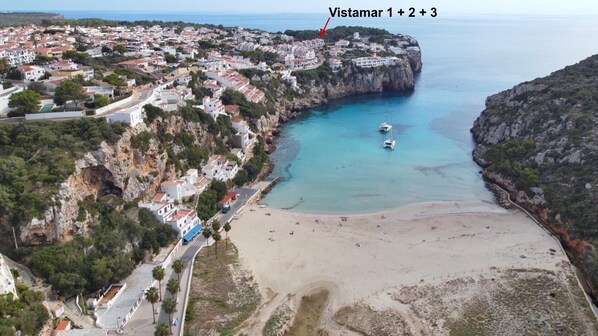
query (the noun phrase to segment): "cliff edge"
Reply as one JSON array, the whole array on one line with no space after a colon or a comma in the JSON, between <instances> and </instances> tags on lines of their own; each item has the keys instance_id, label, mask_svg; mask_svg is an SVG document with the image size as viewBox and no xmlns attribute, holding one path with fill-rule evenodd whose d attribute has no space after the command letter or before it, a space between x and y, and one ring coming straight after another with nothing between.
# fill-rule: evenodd
<instances>
[{"instance_id":1,"label":"cliff edge","mask_svg":"<svg viewBox=\"0 0 598 336\"><path fill-rule=\"evenodd\" d=\"M583 271L594 297L598 294L598 171L598 73L598 54L556 72L548 76L524 83L487 98L485 109L477 119L471 131L477 144L473 154L475 161L484 168L483 175L489 182L497 184L509 192L513 200L533 213L553 232L559 236L564 245L572 254L574 263Z\"/></svg>"}]
</instances>

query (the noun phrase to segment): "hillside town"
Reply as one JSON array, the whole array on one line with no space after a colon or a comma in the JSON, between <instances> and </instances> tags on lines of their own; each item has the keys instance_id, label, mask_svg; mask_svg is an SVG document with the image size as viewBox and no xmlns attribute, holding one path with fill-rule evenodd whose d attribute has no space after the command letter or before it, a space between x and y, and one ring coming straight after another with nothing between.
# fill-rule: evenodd
<instances>
[{"instance_id":1,"label":"hillside town","mask_svg":"<svg viewBox=\"0 0 598 336\"><path fill-rule=\"evenodd\" d=\"M176 234L175 243L138 268L124 281L101 290L83 304L79 304L79 295L74 306L57 301L47 307L56 321L52 335L105 335L115 331L121 333L130 320L135 326L141 314L134 315L139 308L148 316L149 305L144 299L144 293L156 284L152 273L156 267L170 268L175 253L189 249L188 245L207 228L223 229L212 225L216 219L225 223L233 219L233 214L223 217L234 205L238 211L245 202L257 195L256 189L225 189L232 185L243 186L247 181L246 163L254 157L256 148L262 146L256 121L237 104L230 103L232 97L251 108L267 109L273 106L267 87L253 76L256 72L266 74L283 82L293 90L299 90L301 72L322 69L334 73L349 67L362 69L394 65L399 61L421 53L416 41L408 36L372 37L355 32L341 38L326 41L320 38L300 38L282 33L271 33L258 30L195 25L87 25L56 24L44 26L32 25L0 29L0 122L12 124L40 120L56 122L85 118L105 119L110 124L118 123L136 130L139 135L149 126L148 114L156 111L169 112L188 108L204 113L216 123L224 123L232 131L225 146L226 153L211 153L194 165L160 182L154 196L136 203L139 209L147 209L158 223L171 227ZM12 275L1 259L2 292L17 294ZM210 192L219 197L205 206L218 212L202 213L202 196ZM186 301L185 296L177 319L182 322ZM84 312L95 321L76 318ZM202 245L196 243L193 248L199 249Z\"/></svg>"}]
</instances>

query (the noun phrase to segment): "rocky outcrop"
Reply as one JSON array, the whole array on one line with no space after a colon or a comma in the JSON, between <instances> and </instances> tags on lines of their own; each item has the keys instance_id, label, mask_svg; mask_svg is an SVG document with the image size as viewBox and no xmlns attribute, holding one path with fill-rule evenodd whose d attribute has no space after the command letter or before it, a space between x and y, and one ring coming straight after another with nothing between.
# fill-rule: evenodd
<instances>
[{"instance_id":1,"label":"rocky outcrop","mask_svg":"<svg viewBox=\"0 0 598 336\"><path fill-rule=\"evenodd\" d=\"M53 201L55 205L45 211L41 218L35 218L21 228L20 240L26 244L36 244L54 241L67 241L77 235L86 234L88 224L91 219L90 215L85 212L80 213L79 203L87 197L97 198L108 195L114 195L126 201L148 200L156 192L161 181L175 176L174 167L168 163L168 155L165 148L169 146L177 153L181 150L178 145L160 142L151 137L147 150L135 149L131 139L143 132L170 134L172 136L178 133L185 132L193 135L209 149L211 140L200 124L186 121L176 115L164 120L159 118L150 125L140 124L133 128L128 128L116 143L112 144L103 141L98 149L87 153L75 161L75 171L60 185L59 190Z\"/></svg>"},{"instance_id":2,"label":"rocky outcrop","mask_svg":"<svg viewBox=\"0 0 598 336\"><path fill-rule=\"evenodd\" d=\"M598 54L577 64L558 71L549 76L525 83L487 98L486 108L475 122L471 131L477 144L473 154L474 160L484 168L483 175L487 180L500 186L508 192L513 200L533 213L548 227L560 236L565 246L573 253L576 263L584 272L596 297L598 293L598 199L598 169L598 111L595 99L598 95Z\"/></svg>"}]
</instances>

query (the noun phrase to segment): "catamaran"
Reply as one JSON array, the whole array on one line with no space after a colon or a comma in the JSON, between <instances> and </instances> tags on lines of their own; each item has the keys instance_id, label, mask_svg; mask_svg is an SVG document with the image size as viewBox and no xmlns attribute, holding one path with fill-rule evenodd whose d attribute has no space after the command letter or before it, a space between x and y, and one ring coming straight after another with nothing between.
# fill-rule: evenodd
<instances>
[{"instance_id":1,"label":"catamaran","mask_svg":"<svg viewBox=\"0 0 598 336\"><path fill-rule=\"evenodd\" d=\"M388 148L392 150L394 150L396 143L396 141L391 138L388 138L388 139L384 141L383 146L384 148Z\"/></svg>"},{"instance_id":2,"label":"catamaran","mask_svg":"<svg viewBox=\"0 0 598 336\"><path fill-rule=\"evenodd\" d=\"M392 125L389 124L385 122L383 122L379 127L378 131L379 130L381 132L388 132L392 129Z\"/></svg>"}]
</instances>

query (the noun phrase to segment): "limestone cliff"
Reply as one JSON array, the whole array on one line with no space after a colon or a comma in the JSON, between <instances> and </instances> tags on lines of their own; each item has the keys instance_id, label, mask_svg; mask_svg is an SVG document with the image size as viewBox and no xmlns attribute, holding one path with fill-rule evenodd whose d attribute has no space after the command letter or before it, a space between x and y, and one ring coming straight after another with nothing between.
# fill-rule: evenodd
<instances>
[{"instance_id":1,"label":"limestone cliff","mask_svg":"<svg viewBox=\"0 0 598 336\"><path fill-rule=\"evenodd\" d=\"M585 273L596 296L598 292L598 204L598 136L598 54L543 78L522 84L486 99L486 108L475 122L472 130L477 146L474 152L474 158L484 169L484 178L505 188L517 202L531 211L557 234L574 255L576 263Z\"/></svg>"},{"instance_id":2,"label":"limestone cliff","mask_svg":"<svg viewBox=\"0 0 598 336\"><path fill-rule=\"evenodd\" d=\"M58 194L54 196L54 206L46 210L41 218L34 218L25 226L21 228L20 240L26 244L36 244L54 241L67 241L76 235L85 234L90 217L87 213L80 214L79 202L90 196L94 199L107 195L114 195L126 201L146 200L154 194L162 181L175 175L175 167L170 163L166 148L172 148L175 154L183 149L172 141L173 137L182 132L192 135L197 141L209 149L211 138L199 123L188 122L179 116L170 116L166 119L159 118L148 126L141 124L134 128L128 128L114 145L103 141L98 149L87 153L75 161L75 171L60 186ZM135 148L132 139L144 133L168 135L171 140L160 142L154 137L150 137L147 148Z\"/></svg>"}]
</instances>

